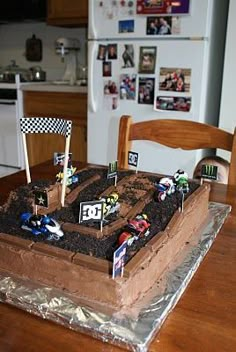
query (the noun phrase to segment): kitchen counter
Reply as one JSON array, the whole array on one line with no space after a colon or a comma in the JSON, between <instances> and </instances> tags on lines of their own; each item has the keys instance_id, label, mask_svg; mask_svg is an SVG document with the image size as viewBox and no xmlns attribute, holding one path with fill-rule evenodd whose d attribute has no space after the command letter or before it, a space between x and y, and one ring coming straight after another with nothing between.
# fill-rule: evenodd
<instances>
[{"instance_id":1,"label":"kitchen counter","mask_svg":"<svg viewBox=\"0 0 236 352\"><path fill-rule=\"evenodd\" d=\"M23 91L32 91L51 92L67 92L82 93L86 94L87 92L87 86L73 85L65 84L60 81L57 82L59 83L47 82L32 82L22 83L20 89Z\"/></svg>"}]
</instances>

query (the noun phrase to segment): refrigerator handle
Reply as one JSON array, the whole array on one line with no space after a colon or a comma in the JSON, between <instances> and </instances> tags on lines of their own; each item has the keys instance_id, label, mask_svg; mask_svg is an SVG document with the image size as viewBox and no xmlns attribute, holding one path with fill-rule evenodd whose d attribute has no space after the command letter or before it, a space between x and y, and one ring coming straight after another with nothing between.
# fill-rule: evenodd
<instances>
[{"instance_id":1,"label":"refrigerator handle","mask_svg":"<svg viewBox=\"0 0 236 352\"><path fill-rule=\"evenodd\" d=\"M96 52L97 47L96 42L92 41L89 41L88 44L88 56L90 63L89 61L88 70L88 88L89 86L88 95L88 105L91 112L96 112L97 108L95 99L94 90L94 65L95 67L94 63Z\"/></svg>"},{"instance_id":2,"label":"refrigerator handle","mask_svg":"<svg viewBox=\"0 0 236 352\"><path fill-rule=\"evenodd\" d=\"M88 38L91 39L96 39L97 37L96 29L95 28L95 23L94 12L95 1L89 1L89 19L88 34Z\"/></svg>"}]
</instances>

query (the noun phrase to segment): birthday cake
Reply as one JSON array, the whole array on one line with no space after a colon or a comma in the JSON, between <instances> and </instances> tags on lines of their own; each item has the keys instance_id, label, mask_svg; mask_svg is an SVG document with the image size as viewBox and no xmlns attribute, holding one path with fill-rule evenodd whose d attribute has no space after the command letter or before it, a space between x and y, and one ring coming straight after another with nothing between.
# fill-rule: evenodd
<instances>
[{"instance_id":1,"label":"birthday cake","mask_svg":"<svg viewBox=\"0 0 236 352\"><path fill-rule=\"evenodd\" d=\"M185 192L171 188L164 194L159 192L162 188L155 186L161 178L154 174L130 171L118 171L117 183L112 179L107 179L107 168L87 168L78 172L78 183L72 184L68 187L64 207L57 206L61 187L49 181L34 182L18 188L10 194L7 202L0 209L1 223L0 244L0 269L20 278L62 290L77 297L83 303L102 311L106 310L117 311L132 304L150 289L168 267L170 263L187 244L190 239L207 218L210 186L189 182L188 188ZM27 220L22 224L22 214L32 214L37 211L37 215L53 218L55 223L60 225L60 236L48 235L47 231L39 233L27 230ZM35 208L33 195L38 188L48 191L49 203L46 208L39 205ZM90 201L95 201L102 206L102 220L98 222L96 208ZM111 207L103 207L108 198L116 204ZM118 262L114 265L115 257L114 253L118 253ZM115 274L120 267L119 276ZM83 209L83 204L88 207Z\"/></svg>"}]
</instances>

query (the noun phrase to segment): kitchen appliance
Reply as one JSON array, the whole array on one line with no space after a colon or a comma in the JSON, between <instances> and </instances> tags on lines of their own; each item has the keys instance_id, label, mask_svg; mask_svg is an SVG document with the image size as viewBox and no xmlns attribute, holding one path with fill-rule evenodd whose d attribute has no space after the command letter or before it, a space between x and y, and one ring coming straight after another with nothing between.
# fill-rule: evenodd
<instances>
[{"instance_id":1,"label":"kitchen appliance","mask_svg":"<svg viewBox=\"0 0 236 352\"><path fill-rule=\"evenodd\" d=\"M17 65L15 60L11 60L11 64L7 65L7 66L0 69L0 82L13 83L15 83L16 79L16 75L18 74L21 82L26 82L31 80L31 73L29 69L22 68Z\"/></svg>"},{"instance_id":2,"label":"kitchen appliance","mask_svg":"<svg viewBox=\"0 0 236 352\"><path fill-rule=\"evenodd\" d=\"M2 177L2 172L7 173L11 173L15 172L24 167L24 163L23 150L20 129L19 123L20 115L21 117L23 112L22 101L22 93L20 90L20 76L16 75L16 83L0 83L0 173Z\"/></svg>"},{"instance_id":3,"label":"kitchen appliance","mask_svg":"<svg viewBox=\"0 0 236 352\"><path fill-rule=\"evenodd\" d=\"M30 67L29 69L31 73L31 78L30 76L31 81L36 82L46 81L46 72L39 66L32 66L34 67Z\"/></svg>"},{"instance_id":4,"label":"kitchen appliance","mask_svg":"<svg viewBox=\"0 0 236 352\"><path fill-rule=\"evenodd\" d=\"M65 71L63 76L62 79L64 82L68 82L69 84L73 85L76 83L77 77L77 72L78 60L77 55L78 51L80 48L80 43L78 39L74 38L58 38L55 45L56 49L56 53L58 53L61 57L62 61L65 61L66 65Z\"/></svg>"},{"instance_id":5,"label":"kitchen appliance","mask_svg":"<svg viewBox=\"0 0 236 352\"><path fill-rule=\"evenodd\" d=\"M198 0L170 2L174 6L181 5L184 12L177 15L172 14L164 17L160 10L162 5L168 5L166 0L149 6L147 1L95 1L89 0L89 26L88 35L89 39L88 64L88 162L106 165L117 157L117 144L119 120L121 115L132 115L135 122L145 120L167 118L191 120L217 125L219 111L225 35L227 16L228 1L214 0ZM173 174L177 169L182 168L191 175L195 165L205 152L201 150L197 151L186 151L170 149L156 145L148 141L144 142L139 141L133 144L133 150L140 154L139 163L139 169L167 174ZM183 70L188 71L188 80L185 84L185 91L168 90L161 85L163 73L169 69L181 81L179 73ZM159 30L159 34L153 30L152 25L154 21L165 23L166 27L171 26L171 31ZM132 83L132 87L129 91L129 98L125 86L125 74ZM149 97L145 102L143 90L154 93L154 99L149 93ZM116 50L115 54L110 51L111 47Z\"/></svg>"}]
</instances>

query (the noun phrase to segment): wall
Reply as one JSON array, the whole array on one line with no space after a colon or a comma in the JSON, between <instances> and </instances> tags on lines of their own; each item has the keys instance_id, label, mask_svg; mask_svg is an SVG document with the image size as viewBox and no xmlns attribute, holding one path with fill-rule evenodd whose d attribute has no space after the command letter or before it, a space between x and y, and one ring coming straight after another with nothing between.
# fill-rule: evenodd
<instances>
[{"instance_id":1,"label":"wall","mask_svg":"<svg viewBox=\"0 0 236 352\"><path fill-rule=\"evenodd\" d=\"M220 114L219 127L220 127L232 133L236 127L235 98L236 67L236 47L235 42L236 24L235 20L236 12L236 0L230 0L229 13L228 19L227 32L225 54L224 70L223 77L222 94L221 101ZM222 151L218 151L218 154L224 157L229 159L229 153Z\"/></svg>"},{"instance_id":2,"label":"wall","mask_svg":"<svg viewBox=\"0 0 236 352\"><path fill-rule=\"evenodd\" d=\"M24 68L28 68L32 66L40 65L47 73L47 80L59 80L62 78L65 67L65 63L62 62L59 56L55 53L54 44L57 38L62 37L79 38L81 45L81 49L78 53L78 63L85 66L87 59L86 53L87 51L87 45L86 41L87 35L85 28L69 28L48 26L44 23L16 23L14 24L0 25L0 66L4 66L9 65L12 59L16 60L17 65ZM25 44L27 39L32 37L33 33L42 40L43 48L43 57L41 62L30 62L25 59Z\"/></svg>"}]
</instances>

